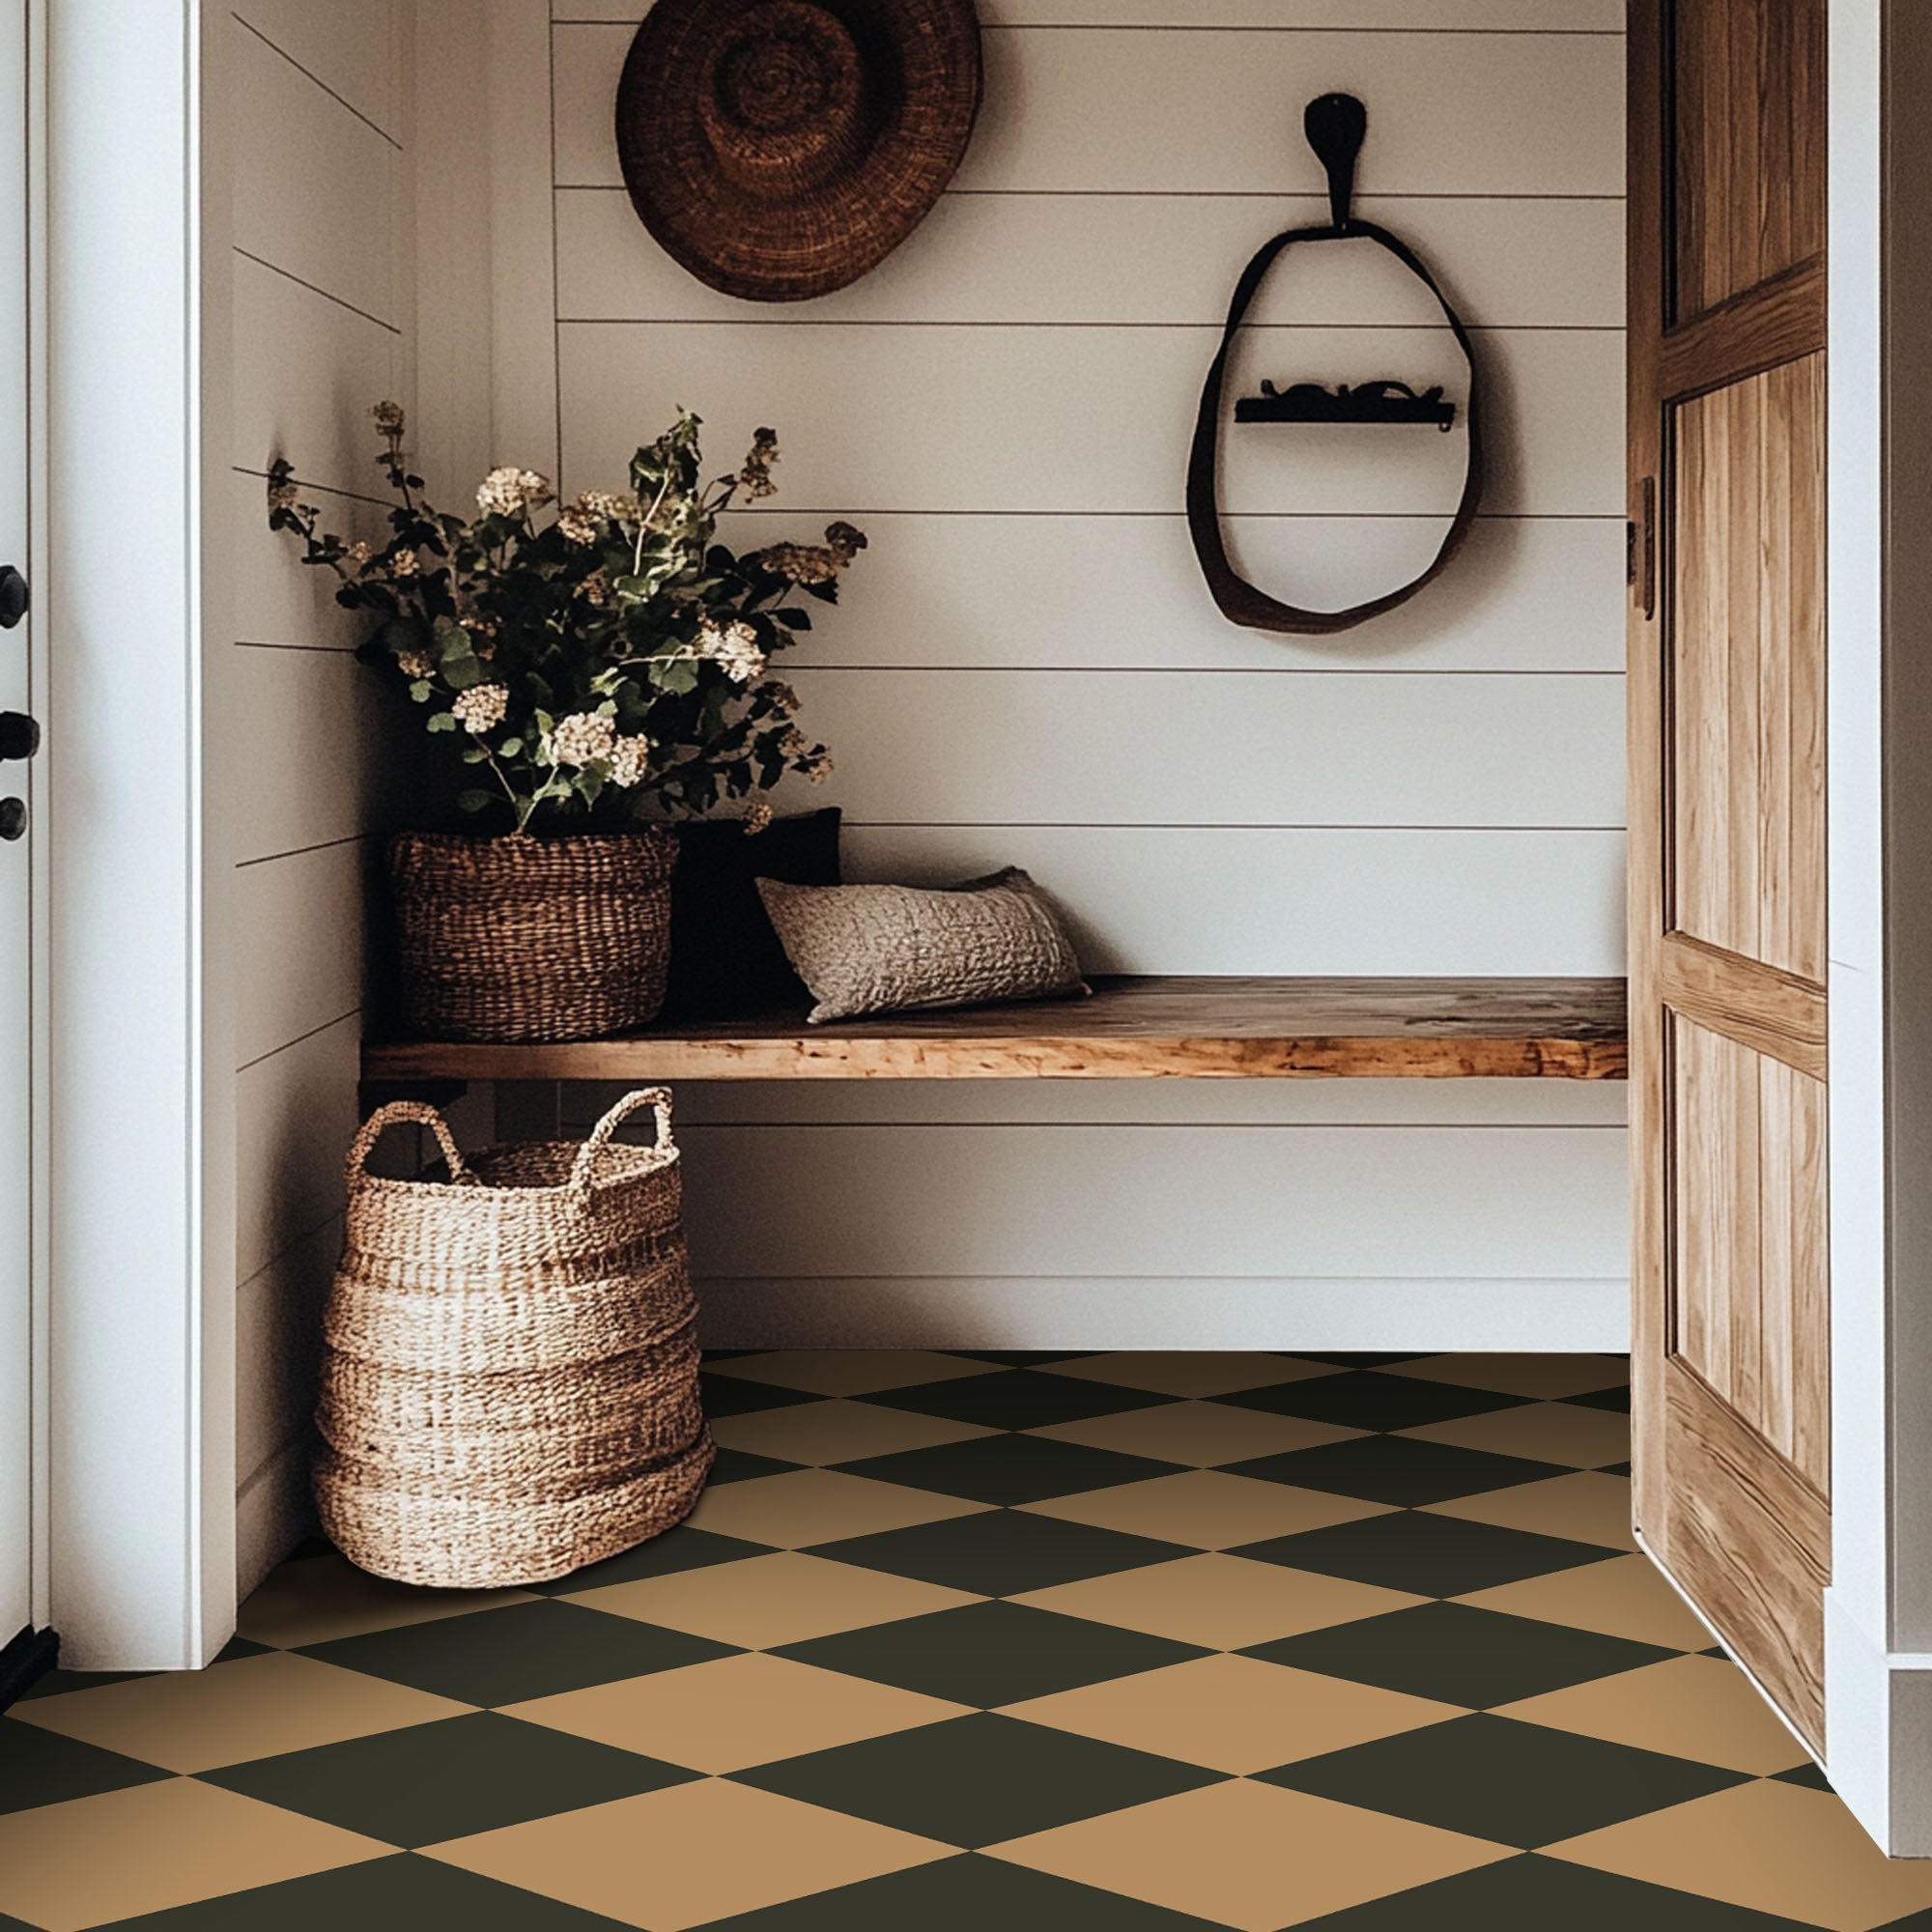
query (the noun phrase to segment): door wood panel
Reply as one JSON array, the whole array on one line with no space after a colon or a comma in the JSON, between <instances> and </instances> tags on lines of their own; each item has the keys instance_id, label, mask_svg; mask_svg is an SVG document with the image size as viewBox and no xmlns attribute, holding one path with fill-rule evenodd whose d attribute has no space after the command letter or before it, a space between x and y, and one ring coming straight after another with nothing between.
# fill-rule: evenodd
<instances>
[{"instance_id":1,"label":"door wood panel","mask_svg":"<svg viewBox=\"0 0 1932 1932\"><path fill-rule=\"evenodd\" d=\"M1629 653L1635 1516L1644 1543L1815 1750L1824 1750L1822 1597L1831 1565L1826 1161L1824 453L1826 359L1823 0L1634 0L1631 19L1630 487L1636 530Z\"/></svg>"}]
</instances>

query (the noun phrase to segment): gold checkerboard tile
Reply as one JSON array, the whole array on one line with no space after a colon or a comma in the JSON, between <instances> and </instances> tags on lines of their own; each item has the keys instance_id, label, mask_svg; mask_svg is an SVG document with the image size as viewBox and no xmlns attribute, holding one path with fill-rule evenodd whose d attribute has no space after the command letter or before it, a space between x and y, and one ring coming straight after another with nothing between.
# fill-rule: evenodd
<instances>
[{"instance_id":1,"label":"gold checkerboard tile","mask_svg":"<svg viewBox=\"0 0 1932 1932\"><path fill-rule=\"evenodd\" d=\"M704 1373L721 1468L691 1522L621 1557L533 1590L439 1594L380 1581L320 1546L298 1552L243 1606L237 1639L207 1672L84 1679L58 1672L0 1719L0 1932L241 1932L477 1927L486 1932L886 1932L986 1925L1004 1932L1406 1932L1655 1925L1662 1932L1932 1932L1932 1866L1887 1861L1629 1538L1622 1360L1605 1357L1308 1357L1224 1353L1037 1356L812 1350L713 1358Z\"/></svg>"}]
</instances>

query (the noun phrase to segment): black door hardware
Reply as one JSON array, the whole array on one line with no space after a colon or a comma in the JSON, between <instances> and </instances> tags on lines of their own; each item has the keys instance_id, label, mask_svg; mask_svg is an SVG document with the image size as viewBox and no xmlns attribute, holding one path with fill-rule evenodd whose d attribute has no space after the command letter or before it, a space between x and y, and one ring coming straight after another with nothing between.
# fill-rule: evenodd
<instances>
[{"instance_id":1,"label":"black door hardware","mask_svg":"<svg viewBox=\"0 0 1932 1932\"><path fill-rule=\"evenodd\" d=\"M11 629L17 625L27 612L31 600L27 580L14 565L0 565L0 628Z\"/></svg>"},{"instance_id":2,"label":"black door hardware","mask_svg":"<svg viewBox=\"0 0 1932 1932\"><path fill-rule=\"evenodd\" d=\"M0 711L0 761L25 760L34 756L40 748L41 730L38 722L29 715L12 711Z\"/></svg>"}]
</instances>

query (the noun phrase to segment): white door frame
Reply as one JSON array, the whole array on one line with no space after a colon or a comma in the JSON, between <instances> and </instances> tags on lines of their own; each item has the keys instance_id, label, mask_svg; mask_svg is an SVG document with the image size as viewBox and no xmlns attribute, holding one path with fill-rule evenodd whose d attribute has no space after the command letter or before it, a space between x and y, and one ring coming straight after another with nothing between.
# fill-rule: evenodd
<instances>
[{"instance_id":1,"label":"white door frame","mask_svg":"<svg viewBox=\"0 0 1932 1932\"><path fill-rule=\"evenodd\" d=\"M1926 451L1932 412L1924 377L1932 352L1932 253L1922 238L1932 196L1932 136L1922 107L1932 70L1932 11L1919 0L1830 0L1829 761L1833 1577L1826 1597L1827 1763L1833 1783L1879 1842L1898 1856L1932 1857L1932 549L1925 540L1932 497Z\"/></svg>"},{"instance_id":2,"label":"white door frame","mask_svg":"<svg viewBox=\"0 0 1932 1932\"><path fill-rule=\"evenodd\" d=\"M51 1181L44 1227L51 1348L46 1426L48 1610L69 1665L84 1668L170 1668L205 1663L233 1627L233 1075L222 895L229 875L213 725L221 692L203 672L219 575L208 569L202 506L224 504L226 298L203 303L204 261L226 258L228 180L203 125L204 54L225 14L197 0L34 0L36 125L44 157L38 217L35 457L43 541L36 569L47 755L38 776L47 939L43 1133Z\"/></svg>"}]
</instances>

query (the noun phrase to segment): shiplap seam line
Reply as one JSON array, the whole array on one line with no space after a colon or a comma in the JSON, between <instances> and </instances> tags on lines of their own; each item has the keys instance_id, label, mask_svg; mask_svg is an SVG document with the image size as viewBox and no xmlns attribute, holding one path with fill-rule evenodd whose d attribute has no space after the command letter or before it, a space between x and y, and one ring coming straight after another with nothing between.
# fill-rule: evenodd
<instances>
[{"instance_id":1,"label":"shiplap seam line","mask_svg":"<svg viewBox=\"0 0 1932 1932\"><path fill-rule=\"evenodd\" d=\"M1300 188L1264 189L1178 189L1133 188L1112 189L985 187L947 186L941 198L969 198L1149 200L1210 200L1321 203L1323 198L1316 191ZM1357 213L1374 213L1376 205L1413 201L1439 202L1520 202L1626 205L1628 197L1623 193L1577 191L1432 190L1404 188L1361 193L1355 200ZM552 187L556 194L601 193L628 194L624 183L554 181Z\"/></svg>"},{"instance_id":2,"label":"shiplap seam line","mask_svg":"<svg viewBox=\"0 0 1932 1932\"><path fill-rule=\"evenodd\" d=\"M733 509L732 518L808 519L820 517L869 518L951 517L1041 519L1134 518L1184 521L1185 512L1179 509L1027 508L929 506L793 506ZM1276 510L1223 513L1234 521L1381 521L1433 522L1445 525L1451 520L1446 512L1349 510ZM1622 511L1584 512L1531 511L1527 512L1482 512L1475 521L1502 523L1626 523Z\"/></svg>"},{"instance_id":3,"label":"shiplap seam line","mask_svg":"<svg viewBox=\"0 0 1932 1932\"><path fill-rule=\"evenodd\" d=\"M1080 21L1030 21L1026 22L981 22L980 33L1168 33L1172 34L1370 35L1416 38L1493 38L1519 40L1585 39L1624 40L1624 31L1614 28L1491 27L1465 26L1376 26L1317 24L1183 23ZM552 28L593 28L635 33L643 15L635 21L582 16L552 17Z\"/></svg>"},{"instance_id":4,"label":"shiplap seam line","mask_svg":"<svg viewBox=\"0 0 1932 1932\"><path fill-rule=\"evenodd\" d=\"M406 152L403 143L281 46L277 43L239 13L231 12L231 16L237 23L311 82L322 92L378 135L399 154Z\"/></svg>"},{"instance_id":5,"label":"shiplap seam line","mask_svg":"<svg viewBox=\"0 0 1932 1932\"><path fill-rule=\"evenodd\" d=\"M1133 330L1192 333L1218 338L1225 325L1217 322L1110 320L953 320L929 318L866 319L821 317L727 315L714 317L559 316L558 327L651 328L655 327L809 328L1025 330ZM1450 329L1441 323L1326 322L1243 323L1243 332L1275 334L1351 331L1450 335ZM1466 324L1469 334L1572 334L1625 335L1621 324Z\"/></svg>"},{"instance_id":6,"label":"shiplap seam line","mask_svg":"<svg viewBox=\"0 0 1932 1932\"><path fill-rule=\"evenodd\" d=\"M372 832L362 832L303 846L236 861L234 869L239 870L365 842L378 836Z\"/></svg>"},{"instance_id":7,"label":"shiplap seam line","mask_svg":"<svg viewBox=\"0 0 1932 1932\"><path fill-rule=\"evenodd\" d=\"M265 1276L279 1266L288 1257L285 1252L266 1262L248 1275L237 1283L238 1293L251 1288ZM307 1239L315 1239L327 1231L331 1222L345 1220L345 1209L338 1208L334 1214L312 1231Z\"/></svg>"},{"instance_id":8,"label":"shiplap seam line","mask_svg":"<svg viewBox=\"0 0 1932 1932\"><path fill-rule=\"evenodd\" d=\"M243 649L276 650L338 656L353 655L356 646L345 644L336 645L246 638L239 638L232 640L234 647ZM831 667L815 667L815 668L828 668Z\"/></svg>"},{"instance_id":9,"label":"shiplap seam line","mask_svg":"<svg viewBox=\"0 0 1932 1932\"><path fill-rule=\"evenodd\" d=\"M1066 1132L1122 1131L1281 1133L1502 1132L1625 1134L1624 1122L1548 1122L1540 1121L1455 1122L1432 1121L1257 1122L1237 1121L1190 1121L1151 1116L1146 1120L970 1121L940 1119L867 1121L708 1120L680 1126L680 1136L695 1136L716 1131L826 1132L932 1130L953 1133L991 1131ZM563 1086L612 1084L606 1082L559 1082ZM592 1125L591 1120L572 1124Z\"/></svg>"},{"instance_id":10,"label":"shiplap seam line","mask_svg":"<svg viewBox=\"0 0 1932 1932\"><path fill-rule=\"evenodd\" d=\"M370 312L325 288L238 244L232 244L235 254L331 303L400 337L404 332L399 326Z\"/></svg>"},{"instance_id":11,"label":"shiplap seam line","mask_svg":"<svg viewBox=\"0 0 1932 1932\"><path fill-rule=\"evenodd\" d=\"M298 474L289 478L304 490L310 490L347 501L360 503L387 511L397 507L393 500L381 498L313 480ZM236 464L231 466L234 474L257 477L266 483L269 479L268 470L245 465Z\"/></svg>"},{"instance_id":12,"label":"shiplap seam line","mask_svg":"<svg viewBox=\"0 0 1932 1932\"><path fill-rule=\"evenodd\" d=\"M1272 667L1159 665L980 665L813 662L789 666L796 674L816 673L997 676L1069 675L1121 677L1124 676L1245 677L1394 676L1557 678L1574 677L1623 679L1624 668L1507 667L1350 666L1282 665Z\"/></svg>"},{"instance_id":13,"label":"shiplap seam line","mask_svg":"<svg viewBox=\"0 0 1932 1932\"><path fill-rule=\"evenodd\" d=\"M258 1279L262 1273L282 1264L292 1255L326 1232L333 1222L344 1217L344 1206L339 1203L323 1217L288 1238L237 1287L243 1286Z\"/></svg>"},{"instance_id":14,"label":"shiplap seam line","mask_svg":"<svg viewBox=\"0 0 1932 1932\"><path fill-rule=\"evenodd\" d=\"M1564 837L1626 834L1626 825L1430 824L1304 820L1203 821L992 821L977 819L910 821L870 820L845 816L842 822L845 831L940 832L967 831L1231 832L1298 833L1302 832L1342 833L1542 836Z\"/></svg>"},{"instance_id":15,"label":"shiplap seam line","mask_svg":"<svg viewBox=\"0 0 1932 1932\"><path fill-rule=\"evenodd\" d=\"M234 1070L240 1075L323 1034L360 1016L364 1009L360 1002L348 1011L312 1027L245 1061L239 1063Z\"/></svg>"}]
</instances>

